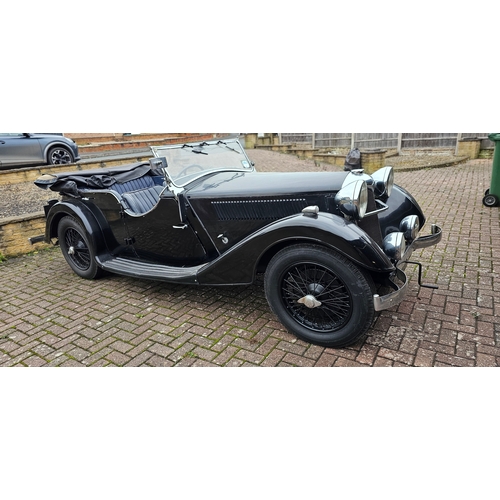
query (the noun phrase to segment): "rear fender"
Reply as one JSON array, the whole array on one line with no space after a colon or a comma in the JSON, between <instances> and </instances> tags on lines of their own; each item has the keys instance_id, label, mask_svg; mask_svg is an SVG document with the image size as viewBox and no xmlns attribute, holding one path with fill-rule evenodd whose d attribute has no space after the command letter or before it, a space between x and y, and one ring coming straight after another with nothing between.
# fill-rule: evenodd
<instances>
[{"instance_id":1,"label":"rear fender","mask_svg":"<svg viewBox=\"0 0 500 500\"><path fill-rule=\"evenodd\" d=\"M100 214L95 213L80 200L64 200L52 205L47 215L45 240L48 244L53 238L57 238L58 230L58 226L61 219L66 216L71 216L80 221L89 236L93 242L95 250L97 254L103 253L107 251L103 234L103 230L98 221Z\"/></svg>"},{"instance_id":2,"label":"rear fender","mask_svg":"<svg viewBox=\"0 0 500 500\"><path fill-rule=\"evenodd\" d=\"M343 255L362 268L372 272L387 273L394 271L394 266L376 242L357 226L336 215L321 212L314 216L298 214L275 222L271 224L240 242L217 259L200 270L198 274L198 282L204 284L249 283L253 282L259 262L267 260L284 246L299 243L319 244L331 248Z\"/></svg>"}]
</instances>

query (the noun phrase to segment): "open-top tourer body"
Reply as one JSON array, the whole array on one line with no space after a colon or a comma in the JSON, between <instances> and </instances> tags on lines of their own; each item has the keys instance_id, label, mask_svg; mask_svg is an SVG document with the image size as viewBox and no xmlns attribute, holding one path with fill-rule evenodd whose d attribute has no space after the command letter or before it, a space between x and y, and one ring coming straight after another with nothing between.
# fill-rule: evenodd
<instances>
[{"instance_id":1,"label":"open-top tourer body","mask_svg":"<svg viewBox=\"0 0 500 500\"><path fill-rule=\"evenodd\" d=\"M265 293L271 308L286 327L300 338L319 345L338 347L353 343L368 330L376 312L396 305L403 299L408 285L404 268L414 250L436 244L441 240L441 229L433 224L429 236L418 236L426 218L417 203L407 191L393 184L393 168L385 167L370 176L361 171L338 172L258 173L236 138L153 148L156 157L149 161L115 168L71 172L42 176L35 183L40 187L58 192L61 198L50 202L45 208L47 219L45 240L58 242L69 265L81 278L94 279L106 271L128 276L187 284L210 285L243 285L252 283L258 273L265 273Z\"/></svg>"}]
</instances>

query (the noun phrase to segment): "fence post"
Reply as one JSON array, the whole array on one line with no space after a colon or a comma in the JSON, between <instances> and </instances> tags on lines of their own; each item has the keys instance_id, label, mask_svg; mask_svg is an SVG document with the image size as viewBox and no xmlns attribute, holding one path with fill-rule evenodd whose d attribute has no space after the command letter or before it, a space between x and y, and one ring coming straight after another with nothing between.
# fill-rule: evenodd
<instances>
[{"instance_id":1,"label":"fence post","mask_svg":"<svg viewBox=\"0 0 500 500\"><path fill-rule=\"evenodd\" d=\"M315 149L316 135L315 133L312 133L312 149Z\"/></svg>"},{"instance_id":2,"label":"fence post","mask_svg":"<svg viewBox=\"0 0 500 500\"><path fill-rule=\"evenodd\" d=\"M455 155L459 155L458 154L459 143L462 138L462 133L458 133L457 135L455 151Z\"/></svg>"},{"instance_id":3,"label":"fence post","mask_svg":"<svg viewBox=\"0 0 500 500\"><path fill-rule=\"evenodd\" d=\"M402 133L398 133L397 151L398 155L401 154L402 144Z\"/></svg>"},{"instance_id":4,"label":"fence post","mask_svg":"<svg viewBox=\"0 0 500 500\"><path fill-rule=\"evenodd\" d=\"M351 133L351 145L350 149L353 149L355 144L355 133Z\"/></svg>"}]
</instances>

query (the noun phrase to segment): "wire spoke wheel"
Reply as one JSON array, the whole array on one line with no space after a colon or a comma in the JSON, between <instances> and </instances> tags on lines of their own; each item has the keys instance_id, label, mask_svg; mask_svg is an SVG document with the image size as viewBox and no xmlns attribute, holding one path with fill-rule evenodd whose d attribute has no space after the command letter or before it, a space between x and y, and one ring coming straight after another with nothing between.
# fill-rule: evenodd
<instances>
[{"instance_id":1,"label":"wire spoke wheel","mask_svg":"<svg viewBox=\"0 0 500 500\"><path fill-rule=\"evenodd\" d=\"M314 344L330 347L343 347L351 344L363 336L371 325L375 314L373 300L374 287L373 280L348 259L333 250L311 244L298 244L282 249L272 258L267 268L264 281L266 297L272 310L287 329L301 339Z\"/></svg>"},{"instance_id":2,"label":"wire spoke wheel","mask_svg":"<svg viewBox=\"0 0 500 500\"><path fill-rule=\"evenodd\" d=\"M102 275L102 269L98 266L95 258L95 254L91 239L80 222L71 216L65 216L60 221L58 227L58 238L62 253L66 261L75 273L81 277L87 279L95 279Z\"/></svg>"},{"instance_id":3,"label":"wire spoke wheel","mask_svg":"<svg viewBox=\"0 0 500 500\"><path fill-rule=\"evenodd\" d=\"M342 327L349 320L352 310L352 301L350 293L343 282L329 268L310 262L305 262L294 265L285 273L281 285L283 303L295 320L303 326L318 332L332 332ZM316 300L311 305L307 305L306 297Z\"/></svg>"},{"instance_id":4,"label":"wire spoke wheel","mask_svg":"<svg viewBox=\"0 0 500 500\"><path fill-rule=\"evenodd\" d=\"M74 265L83 271L85 271L89 269L91 261L90 249L80 233L72 228L66 230L64 238L67 252Z\"/></svg>"}]
</instances>

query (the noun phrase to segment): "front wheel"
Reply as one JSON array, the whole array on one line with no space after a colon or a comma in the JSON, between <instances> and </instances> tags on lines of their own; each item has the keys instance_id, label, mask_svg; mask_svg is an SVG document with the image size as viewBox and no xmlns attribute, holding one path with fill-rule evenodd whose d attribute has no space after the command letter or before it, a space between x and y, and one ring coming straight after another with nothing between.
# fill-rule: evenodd
<instances>
[{"instance_id":1,"label":"front wheel","mask_svg":"<svg viewBox=\"0 0 500 500\"><path fill-rule=\"evenodd\" d=\"M61 146L57 146L50 149L48 156L48 163L52 165L65 164L69 164L74 163L74 159L72 153L66 148Z\"/></svg>"},{"instance_id":2,"label":"front wheel","mask_svg":"<svg viewBox=\"0 0 500 500\"><path fill-rule=\"evenodd\" d=\"M58 226L58 238L62 253L65 259L74 272L79 276L86 279L95 279L101 276L103 273L102 269L97 265L95 258L95 253L90 239L82 225L77 220L69 216L62 218Z\"/></svg>"},{"instance_id":3,"label":"front wheel","mask_svg":"<svg viewBox=\"0 0 500 500\"><path fill-rule=\"evenodd\" d=\"M271 261L267 269L264 282L266 297L272 310L289 331L307 342L327 347L343 347L353 343L363 336L372 324L375 312L373 302L374 285L372 279L346 258L331 250L313 245L295 245L286 248L277 253Z\"/></svg>"}]
</instances>

